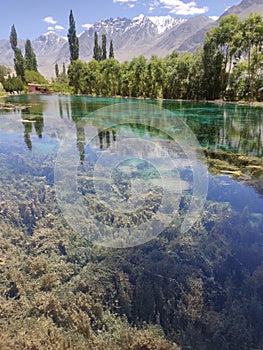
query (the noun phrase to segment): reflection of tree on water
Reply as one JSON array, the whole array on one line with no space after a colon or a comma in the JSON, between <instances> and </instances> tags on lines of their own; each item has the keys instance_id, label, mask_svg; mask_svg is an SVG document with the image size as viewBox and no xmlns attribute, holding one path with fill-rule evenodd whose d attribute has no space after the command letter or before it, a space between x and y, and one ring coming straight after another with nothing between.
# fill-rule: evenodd
<instances>
[{"instance_id":1,"label":"reflection of tree on water","mask_svg":"<svg viewBox=\"0 0 263 350\"><path fill-rule=\"evenodd\" d=\"M42 136L44 125L44 119L42 113L40 115L39 106L36 107L38 107L37 112L37 115L35 110L34 112L34 108L29 107L23 110L22 111L22 123L24 126L24 140L29 150L32 150L32 146L31 135L33 128L32 124L33 126L34 124L35 131L39 138L42 138Z\"/></svg>"},{"instance_id":2,"label":"reflection of tree on water","mask_svg":"<svg viewBox=\"0 0 263 350\"><path fill-rule=\"evenodd\" d=\"M86 143L85 136L85 130L83 126L77 123L76 126L77 142L77 146L79 153L80 157L80 161L82 165L85 159L85 147Z\"/></svg>"},{"instance_id":3,"label":"reflection of tree on water","mask_svg":"<svg viewBox=\"0 0 263 350\"><path fill-rule=\"evenodd\" d=\"M110 147L112 143L116 141L116 130L114 129L103 129L105 130L98 129L99 146L101 150L105 149ZM76 123L76 130L77 148L79 152L80 160L80 162L82 165L85 159L85 148L86 144L85 133L85 125L84 127L82 123Z\"/></svg>"},{"instance_id":4,"label":"reflection of tree on water","mask_svg":"<svg viewBox=\"0 0 263 350\"><path fill-rule=\"evenodd\" d=\"M71 115L71 105L69 97L62 96L58 96L58 105L60 118L63 119L65 118L70 119Z\"/></svg>"},{"instance_id":5,"label":"reflection of tree on water","mask_svg":"<svg viewBox=\"0 0 263 350\"><path fill-rule=\"evenodd\" d=\"M103 129L105 130L98 129L98 133L100 148L101 149L109 148L112 145L110 144L116 141L116 130L114 129ZM112 138L111 136L112 133Z\"/></svg>"},{"instance_id":6,"label":"reflection of tree on water","mask_svg":"<svg viewBox=\"0 0 263 350\"><path fill-rule=\"evenodd\" d=\"M263 134L262 109L255 109L252 111L247 106L236 106L234 110L227 106L222 111L215 108L214 115L207 115L206 113L194 114L192 110L189 110L189 116L186 111L185 119L187 124L193 131L197 137L200 144L206 148L213 150L220 150L238 153L242 153L249 156L262 157L263 151Z\"/></svg>"}]
</instances>

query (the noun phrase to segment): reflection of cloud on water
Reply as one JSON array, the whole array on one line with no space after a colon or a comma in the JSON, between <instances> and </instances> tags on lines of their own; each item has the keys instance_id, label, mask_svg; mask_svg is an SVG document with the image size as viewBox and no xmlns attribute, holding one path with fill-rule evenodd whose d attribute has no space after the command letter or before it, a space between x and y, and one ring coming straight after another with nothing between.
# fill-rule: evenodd
<instances>
[{"instance_id":1,"label":"reflection of cloud on water","mask_svg":"<svg viewBox=\"0 0 263 350\"><path fill-rule=\"evenodd\" d=\"M75 126L68 131L58 153L55 172L55 185L59 203L64 216L72 228L96 243L108 246L119 247L132 246L144 243L163 231L173 220L177 213L182 192L187 190L192 196L182 226L182 232L187 231L194 223L200 214L204 203L207 189L206 168L196 158L196 150L200 148L195 136L182 120L175 117L173 113L158 107L140 102L132 103L128 102L109 106L88 114L84 119L74 117ZM186 180L180 179L180 173L186 172L189 168L193 175ZM92 225L100 231L99 237L95 236L88 230ZM78 174L87 186L84 190L79 184ZM94 189L88 189L92 177ZM134 164L133 160L144 160L140 163ZM176 132L171 131L171 125L175 128ZM82 166L79 168L79 158ZM140 216L144 217L143 221Z\"/></svg>"}]
</instances>

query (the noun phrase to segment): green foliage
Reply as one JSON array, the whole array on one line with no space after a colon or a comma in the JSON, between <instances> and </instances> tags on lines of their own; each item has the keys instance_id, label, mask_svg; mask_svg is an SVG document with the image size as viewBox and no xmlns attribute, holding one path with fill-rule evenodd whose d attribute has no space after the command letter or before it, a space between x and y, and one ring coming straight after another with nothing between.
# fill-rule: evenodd
<instances>
[{"instance_id":1,"label":"green foliage","mask_svg":"<svg viewBox=\"0 0 263 350\"><path fill-rule=\"evenodd\" d=\"M69 19L69 23L68 38L70 54L70 59L71 63L79 59L79 41L76 33L76 29L75 22L72 10L70 12Z\"/></svg>"},{"instance_id":2,"label":"green foliage","mask_svg":"<svg viewBox=\"0 0 263 350\"><path fill-rule=\"evenodd\" d=\"M48 83L44 76L39 73L38 71L32 70L26 70L25 73L25 81L28 83L45 84L47 84Z\"/></svg>"},{"instance_id":3,"label":"green foliage","mask_svg":"<svg viewBox=\"0 0 263 350\"><path fill-rule=\"evenodd\" d=\"M18 42L17 39L17 33L14 25L12 25L9 39L11 46L12 49L15 53L15 51L17 47Z\"/></svg>"},{"instance_id":4,"label":"green foliage","mask_svg":"<svg viewBox=\"0 0 263 350\"><path fill-rule=\"evenodd\" d=\"M102 51L100 45L98 43L98 34L95 30L94 37L94 42L93 55L93 59L97 61L101 61L102 55Z\"/></svg>"},{"instance_id":5,"label":"green foliage","mask_svg":"<svg viewBox=\"0 0 263 350\"><path fill-rule=\"evenodd\" d=\"M107 43L107 39L105 34L103 34L102 37L102 60L105 60L107 57L107 47L106 49Z\"/></svg>"},{"instance_id":6,"label":"green foliage","mask_svg":"<svg viewBox=\"0 0 263 350\"><path fill-rule=\"evenodd\" d=\"M109 58L114 58L114 54L113 43L111 39L110 43L109 56Z\"/></svg>"},{"instance_id":7,"label":"green foliage","mask_svg":"<svg viewBox=\"0 0 263 350\"><path fill-rule=\"evenodd\" d=\"M120 64L117 60L113 59L108 59L100 63L101 86L101 93L102 95L111 96L115 96L119 93L120 71Z\"/></svg>"},{"instance_id":8,"label":"green foliage","mask_svg":"<svg viewBox=\"0 0 263 350\"><path fill-rule=\"evenodd\" d=\"M243 98L251 100L260 99L258 91L262 86L262 76L261 72L262 66L261 53L261 49L263 41L263 22L261 14L252 14L249 17L242 21L235 15L226 16L221 19L218 26L208 32L204 46L204 52L203 59L205 72L204 79L205 97L211 99L217 98L236 99ZM237 71L234 67L244 60L247 62L247 70L242 72L242 76L238 77L238 81L234 82ZM249 87L248 93L246 90L247 82Z\"/></svg>"},{"instance_id":9,"label":"green foliage","mask_svg":"<svg viewBox=\"0 0 263 350\"><path fill-rule=\"evenodd\" d=\"M86 71L85 82L84 87L85 85L85 93L92 95L100 95L101 93L101 86L102 78L100 70L100 64L97 60L93 60L88 63L86 67Z\"/></svg>"},{"instance_id":10,"label":"green foliage","mask_svg":"<svg viewBox=\"0 0 263 350\"><path fill-rule=\"evenodd\" d=\"M202 83L202 75L201 56L199 52L193 55L189 53L172 55L164 59L153 56L148 62L143 55L128 62L121 63L114 59L108 59L101 61L93 60L87 64L80 61L76 64L70 65L69 70L69 79L70 85L74 87L76 93L113 96L119 95L136 97L165 98L172 98L197 99L202 97L201 85Z\"/></svg>"},{"instance_id":11,"label":"green foliage","mask_svg":"<svg viewBox=\"0 0 263 350\"><path fill-rule=\"evenodd\" d=\"M21 92L21 91L25 90L25 86L23 80L22 82L21 76L13 77L9 76L8 78L3 81L3 83L2 83L5 90L6 91L11 93L15 91L17 92Z\"/></svg>"},{"instance_id":12,"label":"green foliage","mask_svg":"<svg viewBox=\"0 0 263 350\"><path fill-rule=\"evenodd\" d=\"M25 58L24 56L25 62L25 69L31 71L36 71L37 73L37 61L36 56L34 52L32 47L31 42L29 39L27 39L25 45Z\"/></svg>"},{"instance_id":13,"label":"green foliage","mask_svg":"<svg viewBox=\"0 0 263 350\"><path fill-rule=\"evenodd\" d=\"M85 80L86 64L79 60L74 60L70 65L68 69L69 84L74 88L74 92L77 94L79 93L83 93L85 85Z\"/></svg>"},{"instance_id":14,"label":"green foliage","mask_svg":"<svg viewBox=\"0 0 263 350\"><path fill-rule=\"evenodd\" d=\"M69 86L69 80L68 75L64 73L60 73L57 78L53 81L52 86L52 91L56 92L57 93L72 94L74 93L74 89L73 88Z\"/></svg>"},{"instance_id":15,"label":"green foliage","mask_svg":"<svg viewBox=\"0 0 263 350\"><path fill-rule=\"evenodd\" d=\"M55 73L57 79L59 75L59 67L57 62L55 65Z\"/></svg>"},{"instance_id":16,"label":"green foliage","mask_svg":"<svg viewBox=\"0 0 263 350\"><path fill-rule=\"evenodd\" d=\"M16 47L15 52L14 65L17 76L20 76L23 82L24 80L25 82L25 63L24 58L20 49Z\"/></svg>"},{"instance_id":17,"label":"green foliage","mask_svg":"<svg viewBox=\"0 0 263 350\"><path fill-rule=\"evenodd\" d=\"M52 85L52 90L54 93L69 94L74 94L74 90L73 88L68 85L70 84L64 83L59 83L55 81Z\"/></svg>"},{"instance_id":18,"label":"green foliage","mask_svg":"<svg viewBox=\"0 0 263 350\"><path fill-rule=\"evenodd\" d=\"M221 97L220 95L223 89L222 82L222 74L223 54L219 51L217 46L216 46L215 42L208 37L204 45L203 54L203 64L204 70L203 81L203 85L204 95L206 99L211 100L217 99Z\"/></svg>"},{"instance_id":19,"label":"green foliage","mask_svg":"<svg viewBox=\"0 0 263 350\"><path fill-rule=\"evenodd\" d=\"M14 52L14 66L17 76L20 76L23 82L25 81L25 63L24 58L21 51L17 46L17 34L14 24L11 28L11 31L9 40L12 48Z\"/></svg>"},{"instance_id":20,"label":"green foliage","mask_svg":"<svg viewBox=\"0 0 263 350\"><path fill-rule=\"evenodd\" d=\"M10 68L3 65L0 65L0 77L4 77L11 73L12 70Z\"/></svg>"},{"instance_id":21,"label":"green foliage","mask_svg":"<svg viewBox=\"0 0 263 350\"><path fill-rule=\"evenodd\" d=\"M62 84L68 84L69 82L68 75L64 73L60 73L56 79L55 80L57 83Z\"/></svg>"}]
</instances>

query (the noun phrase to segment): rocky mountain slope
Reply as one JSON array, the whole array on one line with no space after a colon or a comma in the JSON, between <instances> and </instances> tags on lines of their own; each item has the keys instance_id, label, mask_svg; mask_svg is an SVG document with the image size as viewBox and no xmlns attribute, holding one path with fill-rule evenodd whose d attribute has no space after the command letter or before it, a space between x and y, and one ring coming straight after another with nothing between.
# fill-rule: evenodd
<instances>
[{"instance_id":1,"label":"rocky mountain slope","mask_svg":"<svg viewBox=\"0 0 263 350\"><path fill-rule=\"evenodd\" d=\"M191 36L185 40L182 45L177 49L180 51L193 51L199 47L204 41L206 32L211 29L216 25L217 25L221 17L231 14L237 14L242 20L249 16L250 13L259 13L263 16L263 0L243 0L237 5L235 5L226 10L218 20L213 23L210 23L198 30Z\"/></svg>"},{"instance_id":2,"label":"rocky mountain slope","mask_svg":"<svg viewBox=\"0 0 263 350\"><path fill-rule=\"evenodd\" d=\"M258 13L263 14L263 1L261 0L242 0L240 4L233 6L226 11L221 17L231 14L236 14L242 19L246 18L250 13Z\"/></svg>"}]
</instances>

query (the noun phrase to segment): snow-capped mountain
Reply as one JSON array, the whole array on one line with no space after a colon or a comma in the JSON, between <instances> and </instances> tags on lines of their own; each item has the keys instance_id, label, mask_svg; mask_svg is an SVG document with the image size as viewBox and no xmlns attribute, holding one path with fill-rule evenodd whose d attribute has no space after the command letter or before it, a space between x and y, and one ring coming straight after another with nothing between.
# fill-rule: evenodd
<instances>
[{"instance_id":1,"label":"snow-capped mountain","mask_svg":"<svg viewBox=\"0 0 263 350\"><path fill-rule=\"evenodd\" d=\"M131 22L131 19L125 18L109 18L111 19L102 20L98 21L88 29L88 34L93 35L95 31L99 34L103 34L104 33L111 36L115 35L120 34L128 27Z\"/></svg>"},{"instance_id":2,"label":"snow-capped mountain","mask_svg":"<svg viewBox=\"0 0 263 350\"><path fill-rule=\"evenodd\" d=\"M166 16L146 16L141 14L131 19L127 18L112 18L98 21L93 24L85 25L86 30L79 35L80 51L80 59L87 61L92 59L93 54L94 36L94 32L97 31L100 41L102 34L106 34L108 43L112 40L114 47L115 57L121 61L130 59L141 54L149 58L152 54L164 56L174 50L178 50L181 43L188 38L196 28L192 28L191 19L174 18L170 15ZM53 31L49 31L31 42L37 57L39 71L43 74L48 77L54 76L55 72L54 67L57 62L60 65L69 63L69 51L67 38L60 36ZM0 64L2 64L13 67L13 54L8 40L0 40ZM204 26L212 21L203 15L202 21L198 21L198 26ZM24 51L24 41L20 39L19 44L20 48ZM180 38L180 43L177 39Z\"/></svg>"},{"instance_id":3,"label":"snow-capped mountain","mask_svg":"<svg viewBox=\"0 0 263 350\"><path fill-rule=\"evenodd\" d=\"M67 40L68 39L61 36L60 36L56 33L53 31L49 31L42 35L34 41L36 43L34 44L39 43L44 46L49 46L63 42L65 43Z\"/></svg>"},{"instance_id":4,"label":"snow-capped mountain","mask_svg":"<svg viewBox=\"0 0 263 350\"><path fill-rule=\"evenodd\" d=\"M102 34L106 34L108 46L111 39L113 42L115 57L121 61L127 60L140 55L144 55L148 58L154 54L162 57L175 50L179 50L184 40L189 40L189 38L196 30L211 24L212 20L204 16L200 17L194 23L193 18L188 19L174 18L171 16L147 16L140 14L132 19L126 18L112 18L98 21L93 24L85 25L86 30L79 35L80 51L80 59L87 61L92 59L93 54L94 36L94 32L97 31L100 41ZM50 31L31 41L35 53L37 57L39 71L47 77L55 76L55 64L57 63L62 66L62 63L69 64L69 50L67 38L60 36L54 32ZM8 40L0 40L0 63L13 68L13 54ZM19 40L19 46L24 53L24 40Z\"/></svg>"},{"instance_id":5,"label":"snow-capped mountain","mask_svg":"<svg viewBox=\"0 0 263 350\"><path fill-rule=\"evenodd\" d=\"M186 19L180 18L173 18L172 16L168 15L166 16L152 16L148 17L150 21L152 21L155 25L159 34L164 32L170 29L174 28L182 23L186 21Z\"/></svg>"}]
</instances>

